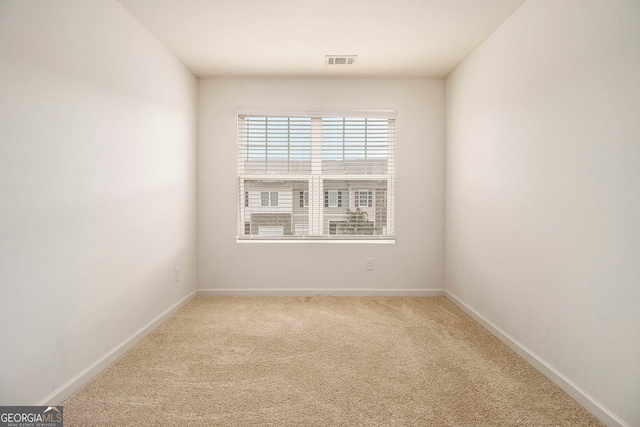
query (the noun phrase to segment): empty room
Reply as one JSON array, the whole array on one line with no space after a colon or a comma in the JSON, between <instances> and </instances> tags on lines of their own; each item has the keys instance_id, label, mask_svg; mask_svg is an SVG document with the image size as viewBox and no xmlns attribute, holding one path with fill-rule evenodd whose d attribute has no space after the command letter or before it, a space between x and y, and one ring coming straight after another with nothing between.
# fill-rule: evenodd
<instances>
[{"instance_id":1,"label":"empty room","mask_svg":"<svg viewBox=\"0 0 640 427\"><path fill-rule=\"evenodd\" d=\"M640 426L640 2L636 0L94 0L0 0L0 426L40 419L65 426L186 425L541 426Z\"/></svg>"}]
</instances>

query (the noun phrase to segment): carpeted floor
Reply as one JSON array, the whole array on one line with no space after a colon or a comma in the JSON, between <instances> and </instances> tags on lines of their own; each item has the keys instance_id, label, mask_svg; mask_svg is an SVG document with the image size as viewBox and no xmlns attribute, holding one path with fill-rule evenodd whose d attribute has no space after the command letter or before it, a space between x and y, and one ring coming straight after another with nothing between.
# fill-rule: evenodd
<instances>
[{"instance_id":1,"label":"carpeted floor","mask_svg":"<svg viewBox=\"0 0 640 427\"><path fill-rule=\"evenodd\" d=\"M393 426L600 426L599 422L571 398L445 298L319 297L199 297L63 403L66 426Z\"/></svg>"}]
</instances>

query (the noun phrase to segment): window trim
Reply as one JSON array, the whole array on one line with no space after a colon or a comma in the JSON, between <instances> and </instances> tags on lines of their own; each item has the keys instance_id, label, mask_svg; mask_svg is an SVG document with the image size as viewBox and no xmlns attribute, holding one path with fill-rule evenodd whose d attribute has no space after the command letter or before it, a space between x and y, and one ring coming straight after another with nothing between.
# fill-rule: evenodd
<instances>
[{"instance_id":1,"label":"window trim","mask_svg":"<svg viewBox=\"0 0 640 427\"><path fill-rule=\"evenodd\" d=\"M267 236L251 235L244 239L236 239L236 243L301 243L308 244L312 243L325 244L348 243L357 244L395 244L396 240L396 237L379 236L349 236L337 234L338 235L322 236L322 238L307 236L294 235L288 236L284 239L274 239Z\"/></svg>"},{"instance_id":2,"label":"window trim","mask_svg":"<svg viewBox=\"0 0 640 427\"><path fill-rule=\"evenodd\" d=\"M367 118L394 119L398 119L398 112L394 109L360 110L298 110L276 109L266 109L242 107L234 110L235 116L266 116L289 117L309 117L324 118L347 117Z\"/></svg>"},{"instance_id":3,"label":"window trim","mask_svg":"<svg viewBox=\"0 0 640 427\"><path fill-rule=\"evenodd\" d=\"M309 209L310 218L307 226L310 233L318 231L312 231L316 226L311 223L311 211L317 208L321 209L319 215L323 215L323 202L319 200L312 206L311 202L312 188L316 187L323 192L323 180L343 180L348 181L387 180L387 187L384 192L384 208L390 221L389 225L382 225L385 229L389 226L391 235L355 235L351 236L339 235L324 235L320 228L320 234L306 235L288 235L284 238L274 239L256 235L242 235L237 233L236 241L240 243L341 243L394 244L397 237L395 222L396 218L395 205L397 172L396 166L395 144L397 111L393 109L381 110L345 110L299 111L266 109L241 108L235 110L239 127L241 116L275 117L280 118L308 118L312 119L333 118L362 119L368 118L387 119L393 127L392 138L388 140L389 158L389 173L382 174L370 174L344 175L336 174L318 175L314 174L271 176L272 179L283 179L295 181L309 181L309 189L305 191L308 195L302 208ZM237 176L241 182L239 190L241 195L244 190L243 180L264 180L265 176L261 174L253 175L240 173L240 151L236 151L238 171ZM343 191L342 200L338 199L338 207L348 207L353 203L353 190L349 189L346 201ZM363 190L369 192L369 204L375 196L375 190ZM315 190L314 199L323 194ZM317 156L313 151L319 149L312 146L312 157ZM239 209L239 214L244 216L244 209ZM319 180L319 187L314 182L317 176ZM238 134L237 143L241 145L241 139ZM294 201L294 207L298 204Z\"/></svg>"}]
</instances>

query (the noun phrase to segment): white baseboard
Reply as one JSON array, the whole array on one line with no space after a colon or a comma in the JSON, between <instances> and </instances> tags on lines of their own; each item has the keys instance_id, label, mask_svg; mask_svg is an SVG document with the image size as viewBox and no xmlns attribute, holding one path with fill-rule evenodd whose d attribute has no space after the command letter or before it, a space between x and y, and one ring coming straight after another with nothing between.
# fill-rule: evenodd
<instances>
[{"instance_id":1,"label":"white baseboard","mask_svg":"<svg viewBox=\"0 0 640 427\"><path fill-rule=\"evenodd\" d=\"M71 379L40 402L35 405L42 406L58 405L78 390L84 385L147 335L167 320L173 315L181 309L197 295L195 291L190 294L158 316L153 320L126 339L121 343L95 362Z\"/></svg>"},{"instance_id":2,"label":"white baseboard","mask_svg":"<svg viewBox=\"0 0 640 427\"><path fill-rule=\"evenodd\" d=\"M631 427L625 422L609 410L577 385L530 350L480 314L463 302L457 297L446 290L444 295L461 309L519 355L540 372L574 399L581 405L608 427Z\"/></svg>"},{"instance_id":3,"label":"white baseboard","mask_svg":"<svg viewBox=\"0 0 640 427\"><path fill-rule=\"evenodd\" d=\"M569 379L531 351L451 293L440 289L425 290L403 289L252 289L200 289L190 294L161 314L59 388L36 405L39 406L58 405L89 381L152 331L181 309L196 296L314 296L318 295L337 296L398 296L431 297L444 295L480 324L573 398L606 425L610 427L631 427Z\"/></svg>"},{"instance_id":4,"label":"white baseboard","mask_svg":"<svg viewBox=\"0 0 640 427\"><path fill-rule=\"evenodd\" d=\"M328 296L389 296L424 297L445 296L444 289L419 290L415 289L200 289L196 291L198 296L315 296L319 295Z\"/></svg>"}]
</instances>

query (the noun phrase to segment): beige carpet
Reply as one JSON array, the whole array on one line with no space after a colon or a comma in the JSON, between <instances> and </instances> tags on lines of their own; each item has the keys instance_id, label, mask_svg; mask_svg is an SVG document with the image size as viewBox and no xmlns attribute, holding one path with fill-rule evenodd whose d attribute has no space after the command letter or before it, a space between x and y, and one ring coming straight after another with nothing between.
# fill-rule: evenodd
<instances>
[{"instance_id":1,"label":"beige carpet","mask_svg":"<svg viewBox=\"0 0 640 427\"><path fill-rule=\"evenodd\" d=\"M65 426L354 426L599 426L599 422L577 403L445 298L265 297L200 297L152 333L92 381L64 402Z\"/></svg>"}]
</instances>

